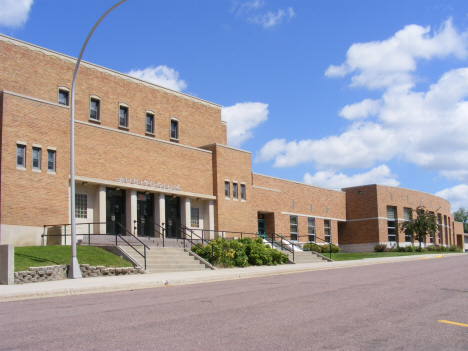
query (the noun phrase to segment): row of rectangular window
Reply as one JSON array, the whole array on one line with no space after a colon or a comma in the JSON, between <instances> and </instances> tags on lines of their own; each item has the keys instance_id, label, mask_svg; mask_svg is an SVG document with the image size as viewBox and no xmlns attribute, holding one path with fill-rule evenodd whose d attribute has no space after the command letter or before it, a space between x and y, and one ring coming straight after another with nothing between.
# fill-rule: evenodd
<instances>
[{"instance_id":1,"label":"row of rectangular window","mask_svg":"<svg viewBox=\"0 0 468 351\"><path fill-rule=\"evenodd\" d=\"M20 167L26 167L26 145L21 144L17 144L16 155L16 165ZM41 159L42 149L39 147L32 147L32 169L41 170ZM54 172L56 171L56 151L48 149L47 152L47 170Z\"/></svg>"},{"instance_id":2,"label":"row of rectangular window","mask_svg":"<svg viewBox=\"0 0 468 351\"><path fill-rule=\"evenodd\" d=\"M245 184L240 184L240 196L241 200L246 200L246 189ZM233 183L233 199L238 199L239 195L238 187L238 183L234 182ZM225 197L226 199L230 199L230 183L229 181L225 181Z\"/></svg>"},{"instance_id":3,"label":"row of rectangular window","mask_svg":"<svg viewBox=\"0 0 468 351\"><path fill-rule=\"evenodd\" d=\"M91 97L90 102L89 119L93 121L100 121L100 99ZM123 104L119 104L119 127L125 128L129 128L129 107ZM146 133L154 134L154 114L150 113L146 113L145 125L145 129ZM69 91L64 89L59 89L58 100L59 104L69 106ZM179 134L178 121L174 119L171 119L170 130L170 135L171 139L179 139Z\"/></svg>"},{"instance_id":4,"label":"row of rectangular window","mask_svg":"<svg viewBox=\"0 0 468 351\"><path fill-rule=\"evenodd\" d=\"M298 216L290 216L290 239L293 241L298 241ZM308 217L308 241L315 243L316 238L315 237L315 218ZM329 243L331 239L331 220L324 220L324 230L325 242Z\"/></svg>"}]
</instances>

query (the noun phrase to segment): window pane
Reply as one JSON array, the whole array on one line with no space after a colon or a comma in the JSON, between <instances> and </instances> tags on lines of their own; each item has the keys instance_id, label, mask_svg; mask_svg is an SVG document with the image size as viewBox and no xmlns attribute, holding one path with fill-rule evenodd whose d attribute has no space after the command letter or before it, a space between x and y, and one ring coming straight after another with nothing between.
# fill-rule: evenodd
<instances>
[{"instance_id":1,"label":"window pane","mask_svg":"<svg viewBox=\"0 0 468 351\"><path fill-rule=\"evenodd\" d=\"M119 114L119 125L125 127L129 126L128 125L128 109L125 107L120 107Z\"/></svg>"},{"instance_id":2,"label":"window pane","mask_svg":"<svg viewBox=\"0 0 468 351\"><path fill-rule=\"evenodd\" d=\"M176 139L178 138L178 122L174 120L171 120L171 138Z\"/></svg>"},{"instance_id":3,"label":"window pane","mask_svg":"<svg viewBox=\"0 0 468 351\"><path fill-rule=\"evenodd\" d=\"M149 133L153 133L153 115L147 114L146 117L146 131Z\"/></svg>"},{"instance_id":4,"label":"window pane","mask_svg":"<svg viewBox=\"0 0 468 351\"><path fill-rule=\"evenodd\" d=\"M199 228L199 208L197 208L191 207L191 227L195 228Z\"/></svg>"},{"instance_id":5,"label":"window pane","mask_svg":"<svg viewBox=\"0 0 468 351\"><path fill-rule=\"evenodd\" d=\"M91 99L90 104L90 119L97 120L99 120L99 108L100 104L99 100L93 99Z\"/></svg>"},{"instance_id":6,"label":"window pane","mask_svg":"<svg viewBox=\"0 0 468 351\"><path fill-rule=\"evenodd\" d=\"M233 198L237 199L238 197L238 185L237 183L233 183Z\"/></svg>"},{"instance_id":7,"label":"window pane","mask_svg":"<svg viewBox=\"0 0 468 351\"><path fill-rule=\"evenodd\" d=\"M68 91L60 90L59 91L59 104L66 105L68 105L68 97L69 95Z\"/></svg>"},{"instance_id":8,"label":"window pane","mask_svg":"<svg viewBox=\"0 0 468 351\"><path fill-rule=\"evenodd\" d=\"M25 167L25 151L26 147L23 145L17 145L16 162L17 165Z\"/></svg>"},{"instance_id":9,"label":"window pane","mask_svg":"<svg viewBox=\"0 0 468 351\"><path fill-rule=\"evenodd\" d=\"M245 189L245 185L243 184L241 184L241 199L244 200L246 199Z\"/></svg>"},{"instance_id":10,"label":"window pane","mask_svg":"<svg viewBox=\"0 0 468 351\"><path fill-rule=\"evenodd\" d=\"M41 149L37 148L33 148L32 157L32 168L36 169L40 169L41 161Z\"/></svg>"},{"instance_id":11,"label":"window pane","mask_svg":"<svg viewBox=\"0 0 468 351\"><path fill-rule=\"evenodd\" d=\"M230 195L230 184L229 182L225 182L225 197L228 197L229 199Z\"/></svg>"},{"instance_id":12,"label":"window pane","mask_svg":"<svg viewBox=\"0 0 468 351\"><path fill-rule=\"evenodd\" d=\"M48 170L55 171L56 166L55 163L56 158L56 154L54 150L48 150Z\"/></svg>"},{"instance_id":13,"label":"window pane","mask_svg":"<svg viewBox=\"0 0 468 351\"><path fill-rule=\"evenodd\" d=\"M75 218L87 218L87 195L85 194L75 194Z\"/></svg>"}]
</instances>

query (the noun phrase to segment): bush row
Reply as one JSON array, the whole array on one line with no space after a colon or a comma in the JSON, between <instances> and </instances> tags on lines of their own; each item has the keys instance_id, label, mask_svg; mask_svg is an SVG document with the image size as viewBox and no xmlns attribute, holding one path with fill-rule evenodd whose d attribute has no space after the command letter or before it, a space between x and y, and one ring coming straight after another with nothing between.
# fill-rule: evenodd
<instances>
[{"instance_id":1,"label":"bush row","mask_svg":"<svg viewBox=\"0 0 468 351\"><path fill-rule=\"evenodd\" d=\"M384 244L379 244L374 247L374 252L461 252L462 250L456 246L452 245L448 247L440 245L432 245L425 247L414 246L412 245L404 247L402 246L398 246L393 248L389 248Z\"/></svg>"},{"instance_id":2,"label":"bush row","mask_svg":"<svg viewBox=\"0 0 468 351\"><path fill-rule=\"evenodd\" d=\"M250 238L227 240L223 238L218 238L205 245L198 244L192 247L192 251L204 259L217 266L226 267L244 267L252 265L273 265L288 263L288 256L269 246L264 244L261 238L252 239ZM211 255L213 251L213 259L211 262Z\"/></svg>"},{"instance_id":3,"label":"bush row","mask_svg":"<svg viewBox=\"0 0 468 351\"><path fill-rule=\"evenodd\" d=\"M330 245L331 247L331 252L334 253L338 253L342 250L339 247L333 244L329 245L330 244L324 245L318 245L314 243L308 243L303 246L303 250L306 251L313 251L319 253L330 253Z\"/></svg>"}]
</instances>

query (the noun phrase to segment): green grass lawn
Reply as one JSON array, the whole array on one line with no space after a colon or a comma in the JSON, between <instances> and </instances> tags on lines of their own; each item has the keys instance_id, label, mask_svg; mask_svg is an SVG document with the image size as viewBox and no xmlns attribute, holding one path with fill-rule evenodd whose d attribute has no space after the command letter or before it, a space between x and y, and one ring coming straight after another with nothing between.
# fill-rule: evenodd
<instances>
[{"instance_id":1,"label":"green grass lawn","mask_svg":"<svg viewBox=\"0 0 468 351\"><path fill-rule=\"evenodd\" d=\"M403 256L426 255L428 254L441 255L449 253L457 253L455 252L397 252L370 252L368 253L333 253L331 258L335 261L339 261L356 260L367 258L375 258L388 257ZM329 254L321 254L329 258Z\"/></svg>"},{"instance_id":2,"label":"green grass lawn","mask_svg":"<svg viewBox=\"0 0 468 351\"><path fill-rule=\"evenodd\" d=\"M31 246L27 247L14 247L15 272L18 271L28 270L29 267L34 267L56 265L66 265L70 264L71 258L71 246ZM77 259L80 264L89 264L93 266L120 267L132 267L131 263L109 252L97 247L83 246L77 246Z\"/></svg>"}]
</instances>

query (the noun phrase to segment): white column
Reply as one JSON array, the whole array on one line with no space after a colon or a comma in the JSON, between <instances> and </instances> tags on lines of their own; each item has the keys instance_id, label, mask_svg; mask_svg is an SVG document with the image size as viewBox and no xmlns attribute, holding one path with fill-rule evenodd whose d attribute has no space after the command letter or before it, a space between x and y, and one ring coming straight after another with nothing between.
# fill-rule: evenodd
<instances>
[{"instance_id":1,"label":"white column","mask_svg":"<svg viewBox=\"0 0 468 351\"><path fill-rule=\"evenodd\" d=\"M156 223L165 228L166 228L165 223L165 194L161 193L159 195L158 203L159 201L158 212L158 217L154 217L156 218Z\"/></svg>"},{"instance_id":2,"label":"white column","mask_svg":"<svg viewBox=\"0 0 468 351\"><path fill-rule=\"evenodd\" d=\"M209 237L210 239L214 239L215 222L214 207L214 200L209 200L208 207L208 223L210 232Z\"/></svg>"},{"instance_id":3,"label":"white column","mask_svg":"<svg viewBox=\"0 0 468 351\"><path fill-rule=\"evenodd\" d=\"M100 234L106 234L106 223L105 225L106 219L106 187L103 185L99 185L97 191L95 198L96 199L95 206L95 213L94 218L95 222L105 223L103 224L95 226L96 232Z\"/></svg>"},{"instance_id":4,"label":"white column","mask_svg":"<svg viewBox=\"0 0 468 351\"><path fill-rule=\"evenodd\" d=\"M182 224L189 228L190 228L191 220L191 202L190 197L185 197L184 196L181 210L181 218Z\"/></svg>"},{"instance_id":5,"label":"white column","mask_svg":"<svg viewBox=\"0 0 468 351\"><path fill-rule=\"evenodd\" d=\"M134 229L134 222L137 218L137 197L136 190L127 190L126 195L126 228L129 232L133 233L134 232L133 227Z\"/></svg>"}]
</instances>

